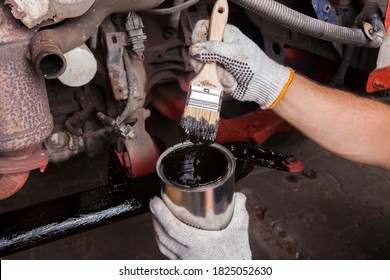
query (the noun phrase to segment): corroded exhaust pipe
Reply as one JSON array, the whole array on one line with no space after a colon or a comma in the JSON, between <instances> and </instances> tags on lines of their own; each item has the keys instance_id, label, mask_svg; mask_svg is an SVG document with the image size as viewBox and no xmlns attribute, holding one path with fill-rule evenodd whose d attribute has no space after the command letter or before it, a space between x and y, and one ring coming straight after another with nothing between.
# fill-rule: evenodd
<instances>
[{"instance_id":1,"label":"corroded exhaust pipe","mask_svg":"<svg viewBox=\"0 0 390 280\"><path fill-rule=\"evenodd\" d=\"M10 13L3 3L0 3L0 26L0 110L0 200L10 196L21 188L27 179L30 171L37 168L44 169L47 164L47 156L40 146L50 133L53 126L52 118L49 107L46 88L44 79L35 72L33 66L26 56L29 48L30 39L33 35L32 31L21 25Z\"/></svg>"},{"instance_id":2,"label":"corroded exhaust pipe","mask_svg":"<svg viewBox=\"0 0 390 280\"><path fill-rule=\"evenodd\" d=\"M65 53L79 46L91 37L106 17L114 13L120 13L124 12L148 10L161 4L165 0L114 0L110 1L104 0L97 0L90 9L83 15L77 18L70 19L60 26L52 29L47 29L40 31L32 38L30 46L31 56L36 69L38 73L47 79L52 79L57 78L65 71L66 65Z\"/></svg>"}]
</instances>

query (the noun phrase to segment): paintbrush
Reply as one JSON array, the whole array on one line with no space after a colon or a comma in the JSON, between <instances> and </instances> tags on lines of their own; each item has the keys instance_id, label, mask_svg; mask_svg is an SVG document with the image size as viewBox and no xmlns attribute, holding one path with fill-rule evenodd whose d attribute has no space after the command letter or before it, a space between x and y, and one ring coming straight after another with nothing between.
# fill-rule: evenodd
<instances>
[{"instance_id":1,"label":"paintbrush","mask_svg":"<svg viewBox=\"0 0 390 280\"><path fill-rule=\"evenodd\" d=\"M180 124L184 131L186 138L196 143L211 143L215 141L218 131L220 108L221 108L223 87L220 82L217 75L217 67L216 63L205 63L196 76L191 80L187 96L186 105L181 119ZM227 23L228 15L228 5L227 0L218 0L214 5L210 19L209 28L208 40L222 41L225 27Z\"/></svg>"}]
</instances>

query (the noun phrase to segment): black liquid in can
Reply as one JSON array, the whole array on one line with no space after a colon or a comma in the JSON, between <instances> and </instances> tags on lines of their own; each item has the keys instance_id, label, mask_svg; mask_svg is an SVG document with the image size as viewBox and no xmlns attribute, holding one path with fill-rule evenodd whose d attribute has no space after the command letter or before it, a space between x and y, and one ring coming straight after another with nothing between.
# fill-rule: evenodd
<instances>
[{"instance_id":1,"label":"black liquid in can","mask_svg":"<svg viewBox=\"0 0 390 280\"><path fill-rule=\"evenodd\" d=\"M196 145L180 148L167 155L162 161L162 168L165 175L169 180L181 186L194 188L203 186L217 181L223 177L227 173L228 165L228 161L225 155L217 149L207 145L198 144Z\"/></svg>"}]
</instances>

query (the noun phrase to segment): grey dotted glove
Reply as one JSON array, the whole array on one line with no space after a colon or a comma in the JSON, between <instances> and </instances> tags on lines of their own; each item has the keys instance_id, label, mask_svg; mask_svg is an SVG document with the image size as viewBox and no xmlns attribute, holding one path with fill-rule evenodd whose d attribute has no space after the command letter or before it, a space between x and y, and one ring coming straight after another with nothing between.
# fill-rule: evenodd
<instances>
[{"instance_id":1,"label":"grey dotted glove","mask_svg":"<svg viewBox=\"0 0 390 280\"><path fill-rule=\"evenodd\" d=\"M192 35L192 41L193 45L190 48L190 55L201 63L197 62L192 59L191 63L195 71L199 71L202 63L217 62L224 68L218 70L218 75L225 92L229 93L234 98L241 101L253 101L259 104L262 109L272 109L282 97L293 79L294 73L290 68L280 65L265 55L263 51L251 40L247 37L237 28L231 25L226 26L224 34L223 42L213 41L206 41L207 39L209 21L202 20L197 22Z\"/></svg>"},{"instance_id":2,"label":"grey dotted glove","mask_svg":"<svg viewBox=\"0 0 390 280\"><path fill-rule=\"evenodd\" d=\"M249 216L245 207L246 197L241 193L234 193L234 214L228 226L222 230L214 231L198 229L183 223L173 215L160 198L156 197L151 200L150 205L150 209L153 215L153 223L156 235L156 240L160 250L164 255L171 259L216 259L220 260L229 259L233 260L244 259L251 259L251 252L249 244L248 230Z\"/></svg>"}]
</instances>

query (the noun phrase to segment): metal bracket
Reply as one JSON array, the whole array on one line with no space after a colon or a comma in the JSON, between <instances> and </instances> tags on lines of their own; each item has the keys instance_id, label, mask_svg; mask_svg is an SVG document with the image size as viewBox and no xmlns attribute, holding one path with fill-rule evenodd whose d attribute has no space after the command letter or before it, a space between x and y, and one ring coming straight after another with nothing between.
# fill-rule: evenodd
<instances>
[{"instance_id":1,"label":"metal bracket","mask_svg":"<svg viewBox=\"0 0 390 280\"><path fill-rule=\"evenodd\" d=\"M136 177L154 172L159 153L158 149L151 137L145 130L145 121L150 115L150 111L146 109L142 108L137 111L135 116L137 121L132 127L134 135L132 138L120 138L118 142L119 150L117 153L120 158L122 165L124 165L128 172L129 177L133 178Z\"/></svg>"},{"instance_id":2,"label":"metal bracket","mask_svg":"<svg viewBox=\"0 0 390 280\"><path fill-rule=\"evenodd\" d=\"M127 78L124 64L123 59L124 47L130 45L127 41L127 36L126 32L110 32L105 34L105 38L107 49L107 64L108 74L113 92L114 98L117 100L123 100L127 99L129 94Z\"/></svg>"}]
</instances>

